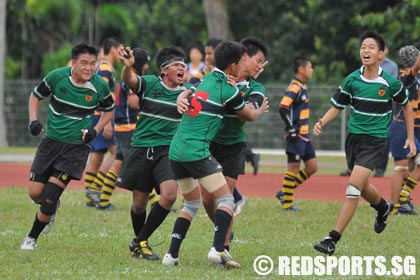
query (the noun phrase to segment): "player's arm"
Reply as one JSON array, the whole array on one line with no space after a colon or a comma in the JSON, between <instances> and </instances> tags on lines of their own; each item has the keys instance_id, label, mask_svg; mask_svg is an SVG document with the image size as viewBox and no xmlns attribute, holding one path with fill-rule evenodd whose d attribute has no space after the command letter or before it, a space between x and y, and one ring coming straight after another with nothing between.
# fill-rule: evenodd
<instances>
[{"instance_id":1,"label":"player's arm","mask_svg":"<svg viewBox=\"0 0 420 280\"><path fill-rule=\"evenodd\" d=\"M29 122L31 122L35 120L38 120L38 113L40 105L40 100L35 96L33 92L31 92L29 99L28 110L29 118Z\"/></svg>"},{"instance_id":2,"label":"player's arm","mask_svg":"<svg viewBox=\"0 0 420 280\"><path fill-rule=\"evenodd\" d=\"M135 60L134 56L132 52L133 51L128 48L124 49L120 49L119 52L119 58L123 61L124 65L124 66L121 73L121 79L130 86L130 88L136 91L139 89L140 83L139 79L136 75L132 75L132 65L134 64Z\"/></svg>"},{"instance_id":3,"label":"player's arm","mask_svg":"<svg viewBox=\"0 0 420 280\"><path fill-rule=\"evenodd\" d=\"M319 136L322 132L322 128L340 114L341 110L335 107L331 107L319 121L315 124L313 129L313 133L315 136Z\"/></svg>"},{"instance_id":4,"label":"player's arm","mask_svg":"<svg viewBox=\"0 0 420 280\"><path fill-rule=\"evenodd\" d=\"M269 102L267 97L264 97L263 101L260 107L259 108L255 108L254 104L249 103L244 105L242 110L239 110L239 111L234 108L236 112L237 115L242 119L248 121L253 121L257 120L260 116L269 111Z\"/></svg>"},{"instance_id":5,"label":"player's arm","mask_svg":"<svg viewBox=\"0 0 420 280\"><path fill-rule=\"evenodd\" d=\"M33 92L31 92L29 99L28 107L29 121L29 129L30 133L34 136L38 135L40 132L44 130L42 125L38 120L38 113L40 105L40 100L35 96Z\"/></svg>"},{"instance_id":6,"label":"player's arm","mask_svg":"<svg viewBox=\"0 0 420 280\"><path fill-rule=\"evenodd\" d=\"M409 148L409 153L406 157L414 157L416 154L416 148L414 140L414 116L411 103L407 102L403 107L403 110L405 119L407 134L407 138L405 143L404 148Z\"/></svg>"},{"instance_id":7,"label":"player's arm","mask_svg":"<svg viewBox=\"0 0 420 280\"><path fill-rule=\"evenodd\" d=\"M140 109L139 102L139 97L135 94L131 92L131 90L130 89L130 93L127 98L128 106L131 108L129 109L138 110Z\"/></svg>"},{"instance_id":8,"label":"player's arm","mask_svg":"<svg viewBox=\"0 0 420 280\"><path fill-rule=\"evenodd\" d=\"M178 95L177 102L177 111L181 114L182 114L187 110L189 105L189 101L195 91L195 88L193 87L191 88L186 90L182 92Z\"/></svg>"},{"instance_id":9,"label":"player's arm","mask_svg":"<svg viewBox=\"0 0 420 280\"><path fill-rule=\"evenodd\" d=\"M97 132L100 132L103 128L104 130L105 126L109 124L113 118L114 116L114 109L112 109L112 111L103 112L101 115L101 117L98 122L94 128Z\"/></svg>"}]
</instances>

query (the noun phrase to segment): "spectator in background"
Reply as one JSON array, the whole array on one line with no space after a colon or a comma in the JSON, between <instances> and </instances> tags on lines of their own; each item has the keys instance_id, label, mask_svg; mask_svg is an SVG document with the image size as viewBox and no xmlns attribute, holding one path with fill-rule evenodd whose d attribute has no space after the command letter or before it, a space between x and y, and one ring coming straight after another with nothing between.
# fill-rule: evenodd
<instances>
[{"instance_id":1,"label":"spectator in background","mask_svg":"<svg viewBox=\"0 0 420 280\"><path fill-rule=\"evenodd\" d=\"M389 50L387 46L385 46L383 59L380 62L380 66L385 72L389 73L392 77L397 78L399 77L398 70L398 66L394 61L387 57ZM375 169L374 176L377 177L383 177L386 171L389 157L389 147L388 145L385 152L381 154L381 158L379 162L378 161L378 165ZM348 168L347 169L339 174L342 176L350 176L351 172Z\"/></svg>"},{"instance_id":2,"label":"spectator in background","mask_svg":"<svg viewBox=\"0 0 420 280\"><path fill-rule=\"evenodd\" d=\"M214 55L214 51L217 46L222 40L212 37L213 38L209 38L205 44L205 57L204 59L206 67L205 68L203 71L203 75L204 75L213 70L215 66Z\"/></svg>"},{"instance_id":3,"label":"spectator in background","mask_svg":"<svg viewBox=\"0 0 420 280\"><path fill-rule=\"evenodd\" d=\"M189 52L189 57L190 61L186 66L186 80L187 82L195 85L196 84L200 82L203 76L204 69L206 68L206 64L203 61L203 53L202 46L200 45L196 45L191 48Z\"/></svg>"}]
</instances>

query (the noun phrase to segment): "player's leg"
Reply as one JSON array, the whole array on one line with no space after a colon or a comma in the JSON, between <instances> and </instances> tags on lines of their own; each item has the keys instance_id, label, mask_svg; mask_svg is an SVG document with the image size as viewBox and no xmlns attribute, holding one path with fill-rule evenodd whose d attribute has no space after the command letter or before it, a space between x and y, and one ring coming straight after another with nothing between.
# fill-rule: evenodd
<instances>
[{"instance_id":1,"label":"player's leg","mask_svg":"<svg viewBox=\"0 0 420 280\"><path fill-rule=\"evenodd\" d=\"M337 242L341 239L341 236L353 217L356 211L360 197L364 187L368 186L368 178L372 170L359 166L355 166L352 171L350 179L348 185L346 189L346 198L337 218L335 227L323 240L315 244L314 248L319 251L326 254L332 255L335 250Z\"/></svg>"},{"instance_id":2,"label":"player's leg","mask_svg":"<svg viewBox=\"0 0 420 280\"><path fill-rule=\"evenodd\" d=\"M129 248L131 252L131 256L134 258L143 258L151 260L156 260L160 258L157 255L153 253L149 246L148 247L147 241L142 243L138 241L139 234L141 233L146 223L146 217L147 215L146 210L148 198L148 192L133 190L133 202L131 208L131 215L133 231L135 232L136 236L130 243Z\"/></svg>"},{"instance_id":3,"label":"player's leg","mask_svg":"<svg viewBox=\"0 0 420 280\"><path fill-rule=\"evenodd\" d=\"M180 212L174 224L171 236L171 241L170 246L168 251L165 255L162 261L163 265L179 265L179 253L182 243L185 238L190 226L193 219L198 211L200 207L201 202L200 197L200 191L197 185L191 177L187 177L176 180L183 196L184 202L183 207ZM178 164L174 163L172 165L175 176L182 176L182 172L179 171L176 166ZM179 175L176 173L179 172Z\"/></svg>"},{"instance_id":4,"label":"player's leg","mask_svg":"<svg viewBox=\"0 0 420 280\"><path fill-rule=\"evenodd\" d=\"M142 250L142 254L143 258L150 260L158 260L159 258L152 250L148 244L148 239L154 232L163 222L166 218L170 212L172 206L176 201L178 185L175 180L168 180L160 183L160 198L154 207L152 207L145 223L142 229L136 237L135 242L140 244Z\"/></svg>"},{"instance_id":5,"label":"player's leg","mask_svg":"<svg viewBox=\"0 0 420 280\"><path fill-rule=\"evenodd\" d=\"M199 179L199 183L211 193L216 202L217 209L214 216L215 232L212 247L208 254L208 258L210 262L223 265L228 268L239 268L240 264L236 262L225 248L225 240L232 222L234 202L232 193L228 186L222 173L218 172Z\"/></svg>"},{"instance_id":6,"label":"player's leg","mask_svg":"<svg viewBox=\"0 0 420 280\"><path fill-rule=\"evenodd\" d=\"M59 206L61 196L64 190L71 179L67 173L56 171L54 171L52 175L46 183L40 204L40 209L37 213L31 229L21 245L21 250L32 250L36 249L37 240L39 236L46 228L52 220ZM37 180L37 176L35 174L32 179ZM44 184L44 182L40 182L38 183Z\"/></svg>"},{"instance_id":7,"label":"player's leg","mask_svg":"<svg viewBox=\"0 0 420 280\"><path fill-rule=\"evenodd\" d=\"M393 213L397 213L400 206L399 199L400 193L406 177L409 174L408 159L395 159L394 157L394 170L391 183L391 199L394 203L394 208Z\"/></svg>"},{"instance_id":8,"label":"player's leg","mask_svg":"<svg viewBox=\"0 0 420 280\"><path fill-rule=\"evenodd\" d=\"M288 154L287 156L288 160L287 169L286 173L284 175L283 182L283 186L281 191L276 192L276 196L280 201L282 205L283 209L292 210L298 210L293 204L294 196L294 192L297 186L296 178L300 167L300 158L296 159L296 155Z\"/></svg>"},{"instance_id":9,"label":"player's leg","mask_svg":"<svg viewBox=\"0 0 420 280\"><path fill-rule=\"evenodd\" d=\"M123 159L122 154L117 153L116 157L112 164L111 168L108 171L105 176L101 194L100 197L100 203L99 201L98 209L103 210L114 210L115 208L110 202L111 197L115 189L115 183L117 179L120 170L122 166L122 163Z\"/></svg>"},{"instance_id":10,"label":"player's leg","mask_svg":"<svg viewBox=\"0 0 420 280\"><path fill-rule=\"evenodd\" d=\"M105 151L100 151L96 152L90 152L89 157L86 167L85 172L85 178L86 200L86 206L95 207L99 201L99 197L100 185L98 185L98 177L103 179L106 174L100 174L99 169L105 155Z\"/></svg>"}]
</instances>

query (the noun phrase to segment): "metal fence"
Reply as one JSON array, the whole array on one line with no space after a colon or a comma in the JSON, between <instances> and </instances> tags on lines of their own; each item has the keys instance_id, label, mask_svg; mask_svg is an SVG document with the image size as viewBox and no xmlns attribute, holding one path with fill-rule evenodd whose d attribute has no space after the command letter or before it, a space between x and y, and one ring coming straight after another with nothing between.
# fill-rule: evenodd
<instances>
[{"instance_id":1,"label":"metal fence","mask_svg":"<svg viewBox=\"0 0 420 280\"><path fill-rule=\"evenodd\" d=\"M5 98L4 102L5 110L7 140L9 146L22 147L34 147L40 142L40 137L32 137L28 131L28 100L29 94L33 88L39 81L27 80L5 80ZM283 136L284 124L279 115L277 108L287 86L283 84L265 84L270 103L270 112L264 115L256 122L245 124L248 140L252 148L256 149L271 150L275 150L284 149L284 140ZM346 128L346 112L344 111L339 117L324 128L323 133L320 137L312 137L316 149L320 151L343 151ZM309 90L311 115L310 122L310 128L312 128L315 122L330 108L329 99L336 89L336 86L315 86L310 85ZM48 101L42 101L39 116L40 121L45 124L47 115Z\"/></svg>"}]
</instances>

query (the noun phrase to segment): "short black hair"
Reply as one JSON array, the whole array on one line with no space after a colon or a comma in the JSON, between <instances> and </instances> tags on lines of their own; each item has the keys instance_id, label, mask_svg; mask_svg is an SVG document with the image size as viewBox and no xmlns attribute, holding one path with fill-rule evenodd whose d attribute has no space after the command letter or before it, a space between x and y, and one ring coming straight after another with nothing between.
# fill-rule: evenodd
<instances>
[{"instance_id":1,"label":"short black hair","mask_svg":"<svg viewBox=\"0 0 420 280\"><path fill-rule=\"evenodd\" d=\"M305 67L307 64L308 63L312 61L307 57L305 56L297 56L299 57L295 57L293 61L293 69L294 73L297 73L299 69L299 67Z\"/></svg>"},{"instance_id":2,"label":"short black hair","mask_svg":"<svg viewBox=\"0 0 420 280\"><path fill-rule=\"evenodd\" d=\"M104 51L105 56L106 55L109 54L110 51L112 47L114 47L116 48L123 44L119 40L112 38L106 38L103 42L102 46Z\"/></svg>"},{"instance_id":3,"label":"short black hair","mask_svg":"<svg viewBox=\"0 0 420 280\"><path fill-rule=\"evenodd\" d=\"M231 41L222 41L216 48L214 54L215 62L215 66L221 70L225 70L226 69L233 63L238 63L241 59L246 50L245 46L237 42Z\"/></svg>"},{"instance_id":4,"label":"short black hair","mask_svg":"<svg viewBox=\"0 0 420 280\"><path fill-rule=\"evenodd\" d=\"M222 40L215 37L210 37L212 38L209 38L205 44L205 47L212 47L214 50L222 41Z\"/></svg>"},{"instance_id":5,"label":"short black hair","mask_svg":"<svg viewBox=\"0 0 420 280\"><path fill-rule=\"evenodd\" d=\"M268 48L266 45L260 38L256 37L245 37L247 38L243 38L240 42L242 44L246 47L247 51L246 49L247 54L251 57L253 56L259 51L263 52L264 56L268 56L269 52Z\"/></svg>"},{"instance_id":6,"label":"short black hair","mask_svg":"<svg viewBox=\"0 0 420 280\"><path fill-rule=\"evenodd\" d=\"M133 67L136 71L138 75L142 75L142 69L144 65L150 61L150 57L146 51L144 49L140 48L134 48L133 51L133 53L135 60Z\"/></svg>"},{"instance_id":7,"label":"short black hair","mask_svg":"<svg viewBox=\"0 0 420 280\"><path fill-rule=\"evenodd\" d=\"M162 48L158 50L156 57L156 65L160 68L163 63L171 59L178 58L185 59L185 54L182 48L181 48L177 46L168 46Z\"/></svg>"},{"instance_id":8,"label":"short black hair","mask_svg":"<svg viewBox=\"0 0 420 280\"><path fill-rule=\"evenodd\" d=\"M98 53L97 49L92 45L83 42L76 45L72 48L71 55L72 59L76 60L79 56L80 54L84 54L87 53L95 56L96 58L98 54Z\"/></svg>"},{"instance_id":9,"label":"short black hair","mask_svg":"<svg viewBox=\"0 0 420 280\"><path fill-rule=\"evenodd\" d=\"M379 50L382 51L384 51L386 45L384 40L380 35L376 33L371 31L366 31L368 32L363 33L360 38L360 45L361 45L363 41L367 38L371 38L375 40L377 42Z\"/></svg>"}]
</instances>

